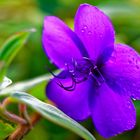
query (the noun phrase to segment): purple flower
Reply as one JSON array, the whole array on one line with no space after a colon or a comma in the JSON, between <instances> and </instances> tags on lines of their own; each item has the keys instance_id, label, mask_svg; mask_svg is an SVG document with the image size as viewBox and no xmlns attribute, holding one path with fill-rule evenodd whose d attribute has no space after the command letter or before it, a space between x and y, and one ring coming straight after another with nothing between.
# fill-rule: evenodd
<instances>
[{"instance_id":1,"label":"purple flower","mask_svg":"<svg viewBox=\"0 0 140 140\"><path fill-rule=\"evenodd\" d=\"M49 16L45 17L44 24L42 40L44 49L47 55L53 63L55 63L62 71L59 75L55 76L48 84L46 90L47 95L49 99L53 101L57 106L61 110L74 119L79 121L84 120L90 116L91 116L94 124L97 130L102 136L106 138L122 133L123 131L130 130L135 127L136 117L136 111L131 99L140 99L140 57L138 53L132 48L126 45L122 44L115 44L114 39L115 34L113 27L109 18L101 11L96 7L86 4L81 4L75 16L74 31L73 31L62 21L58 18L53 16Z\"/></svg>"}]
</instances>

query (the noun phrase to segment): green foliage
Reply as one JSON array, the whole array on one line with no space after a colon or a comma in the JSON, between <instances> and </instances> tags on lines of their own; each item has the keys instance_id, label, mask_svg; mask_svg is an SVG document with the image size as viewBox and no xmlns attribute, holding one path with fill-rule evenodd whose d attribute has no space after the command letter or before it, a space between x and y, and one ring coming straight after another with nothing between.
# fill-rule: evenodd
<instances>
[{"instance_id":1,"label":"green foliage","mask_svg":"<svg viewBox=\"0 0 140 140\"><path fill-rule=\"evenodd\" d=\"M29 34L28 32L22 32L18 33L9 38L5 43L1 49L0 54L0 60L3 61L8 65L19 50L23 45L25 42Z\"/></svg>"},{"instance_id":2,"label":"green foliage","mask_svg":"<svg viewBox=\"0 0 140 140\"><path fill-rule=\"evenodd\" d=\"M8 136L10 136L8 135L14 131L14 129L10 124L6 123L4 123L4 122L0 120L0 140L2 140L6 138Z\"/></svg>"},{"instance_id":3,"label":"green foliage","mask_svg":"<svg viewBox=\"0 0 140 140\"><path fill-rule=\"evenodd\" d=\"M45 103L30 95L26 93L22 92L13 92L13 93L9 95L17 100L27 104L28 105L43 116L44 118L48 119L53 122L62 126L69 129L70 130L74 132L83 138L87 140L95 140L95 138L83 127L75 121L73 120L61 111L55 107L49 104Z\"/></svg>"},{"instance_id":4,"label":"green foliage","mask_svg":"<svg viewBox=\"0 0 140 140\"><path fill-rule=\"evenodd\" d=\"M71 118L66 115L61 111L55 107L49 104L43 102L31 95L24 92L14 92L15 90L24 91L31 89L32 89L36 90L33 88L36 84L37 88L38 83L39 85L44 83L44 81L49 80L50 75L45 75L40 77L33 79L32 80L19 83L13 85L1 90L0 93L0 95L10 96L15 99L19 102L22 102L26 104L36 111L36 112L40 113L43 117L49 120L74 132L78 135L85 139L90 140L95 140L95 138L82 126L75 121L71 119ZM38 95L37 94L38 98L42 98ZM36 91L37 93L37 90Z\"/></svg>"},{"instance_id":5,"label":"green foliage","mask_svg":"<svg viewBox=\"0 0 140 140\"><path fill-rule=\"evenodd\" d=\"M1 61L0 65L1 63L0 76L1 76L0 78L2 81L3 76L5 73L6 69L9 65L10 63L22 47L25 43L27 39L30 34L30 31L22 31L24 32L20 32L16 34L11 37L5 42L0 50L0 63Z\"/></svg>"}]
</instances>

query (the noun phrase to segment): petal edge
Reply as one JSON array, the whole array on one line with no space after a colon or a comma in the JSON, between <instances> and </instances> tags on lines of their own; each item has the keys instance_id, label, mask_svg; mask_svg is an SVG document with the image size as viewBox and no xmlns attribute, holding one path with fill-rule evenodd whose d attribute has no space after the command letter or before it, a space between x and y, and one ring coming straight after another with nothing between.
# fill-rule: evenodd
<instances>
[{"instance_id":1,"label":"petal edge","mask_svg":"<svg viewBox=\"0 0 140 140\"><path fill-rule=\"evenodd\" d=\"M125 96L120 95L114 92L113 90L109 88L107 84L103 84L100 88L96 89L94 94L92 98L89 99L92 99L91 104L91 108L92 118L94 123L97 130L103 137L107 138L120 134L125 131L133 129L135 125L136 119L136 113L135 108L130 98Z\"/></svg>"},{"instance_id":2,"label":"petal edge","mask_svg":"<svg viewBox=\"0 0 140 140\"><path fill-rule=\"evenodd\" d=\"M82 53L86 55L85 49L82 43L75 33L61 20L58 18L54 16L46 16L44 20L44 24L42 36L42 40L43 48L46 54L50 59L52 62L56 64L59 68L63 68L65 67L65 63L73 61L71 60L73 59L78 59L82 57Z\"/></svg>"},{"instance_id":3,"label":"petal edge","mask_svg":"<svg viewBox=\"0 0 140 140\"><path fill-rule=\"evenodd\" d=\"M124 95L129 96L136 99L140 99L140 55L132 48L124 44L116 44L114 51L112 55L108 61L106 62L102 68L102 72L109 86L114 90L120 94Z\"/></svg>"},{"instance_id":4,"label":"petal edge","mask_svg":"<svg viewBox=\"0 0 140 140\"><path fill-rule=\"evenodd\" d=\"M48 84L46 90L46 94L49 99L56 104L57 107L64 112L69 116L78 121L80 121L84 120L89 117L90 113L88 100L89 96L89 92L88 94L90 87L90 81L86 81L76 85L76 87L74 91L67 91L62 88L58 86L56 82L58 82L56 78L53 78ZM66 86L67 86L71 85L72 81L71 81L69 76L67 74L67 78L63 80L58 79L60 81ZM59 76L64 76L65 71L64 73L64 71L59 74Z\"/></svg>"},{"instance_id":5,"label":"petal edge","mask_svg":"<svg viewBox=\"0 0 140 140\"><path fill-rule=\"evenodd\" d=\"M88 4L82 4L77 11L75 18L75 26L74 28L76 33L79 37L88 51L89 55L95 62L100 63L104 63L110 56L113 50L114 46L114 41L115 35L113 27L109 18L101 11L96 7Z\"/></svg>"}]
</instances>

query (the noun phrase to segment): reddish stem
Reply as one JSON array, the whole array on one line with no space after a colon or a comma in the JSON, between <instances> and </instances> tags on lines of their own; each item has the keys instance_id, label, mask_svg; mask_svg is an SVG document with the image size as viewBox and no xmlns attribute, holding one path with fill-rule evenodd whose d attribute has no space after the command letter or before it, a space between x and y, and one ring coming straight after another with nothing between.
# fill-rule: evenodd
<instances>
[{"instance_id":1,"label":"reddish stem","mask_svg":"<svg viewBox=\"0 0 140 140\"><path fill-rule=\"evenodd\" d=\"M31 121L31 125L29 124L25 124L21 125L21 123L17 128L7 139L8 140L20 140L33 128L30 126L34 126L41 118L41 116L37 113L36 113L32 115L30 119Z\"/></svg>"}]
</instances>

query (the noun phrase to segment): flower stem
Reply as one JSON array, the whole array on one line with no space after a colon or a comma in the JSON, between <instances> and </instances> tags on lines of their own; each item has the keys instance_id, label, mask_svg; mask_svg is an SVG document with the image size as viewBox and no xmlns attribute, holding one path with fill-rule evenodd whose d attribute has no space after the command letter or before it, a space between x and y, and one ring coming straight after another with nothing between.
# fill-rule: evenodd
<instances>
[{"instance_id":1,"label":"flower stem","mask_svg":"<svg viewBox=\"0 0 140 140\"><path fill-rule=\"evenodd\" d=\"M6 111L4 111L1 115L2 117L14 123L21 124L27 124L27 121L24 119L10 112Z\"/></svg>"},{"instance_id":2,"label":"flower stem","mask_svg":"<svg viewBox=\"0 0 140 140\"><path fill-rule=\"evenodd\" d=\"M14 123L21 124L27 124L27 121L25 119L18 116L17 115L10 112L6 110L7 105L11 103L11 101L12 103L11 98L8 97L7 99L6 97L0 105L0 113L1 117L3 117L5 119Z\"/></svg>"},{"instance_id":3,"label":"flower stem","mask_svg":"<svg viewBox=\"0 0 140 140\"><path fill-rule=\"evenodd\" d=\"M17 128L7 139L8 140L20 140L29 132L31 132L29 131L33 128L30 126L34 126L41 118L41 116L37 113L36 113L32 115L30 119L31 121L31 125L29 124L20 124Z\"/></svg>"},{"instance_id":4,"label":"flower stem","mask_svg":"<svg viewBox=\"0 0 140 140\"><path fill-rule=\"evenodd\" d=\"M19 104L19 108L20 116L23 118L31 125L30 122L30 117L27 111L27 107L26 104L20 103Z\"/></svg>"}]
</instances>

